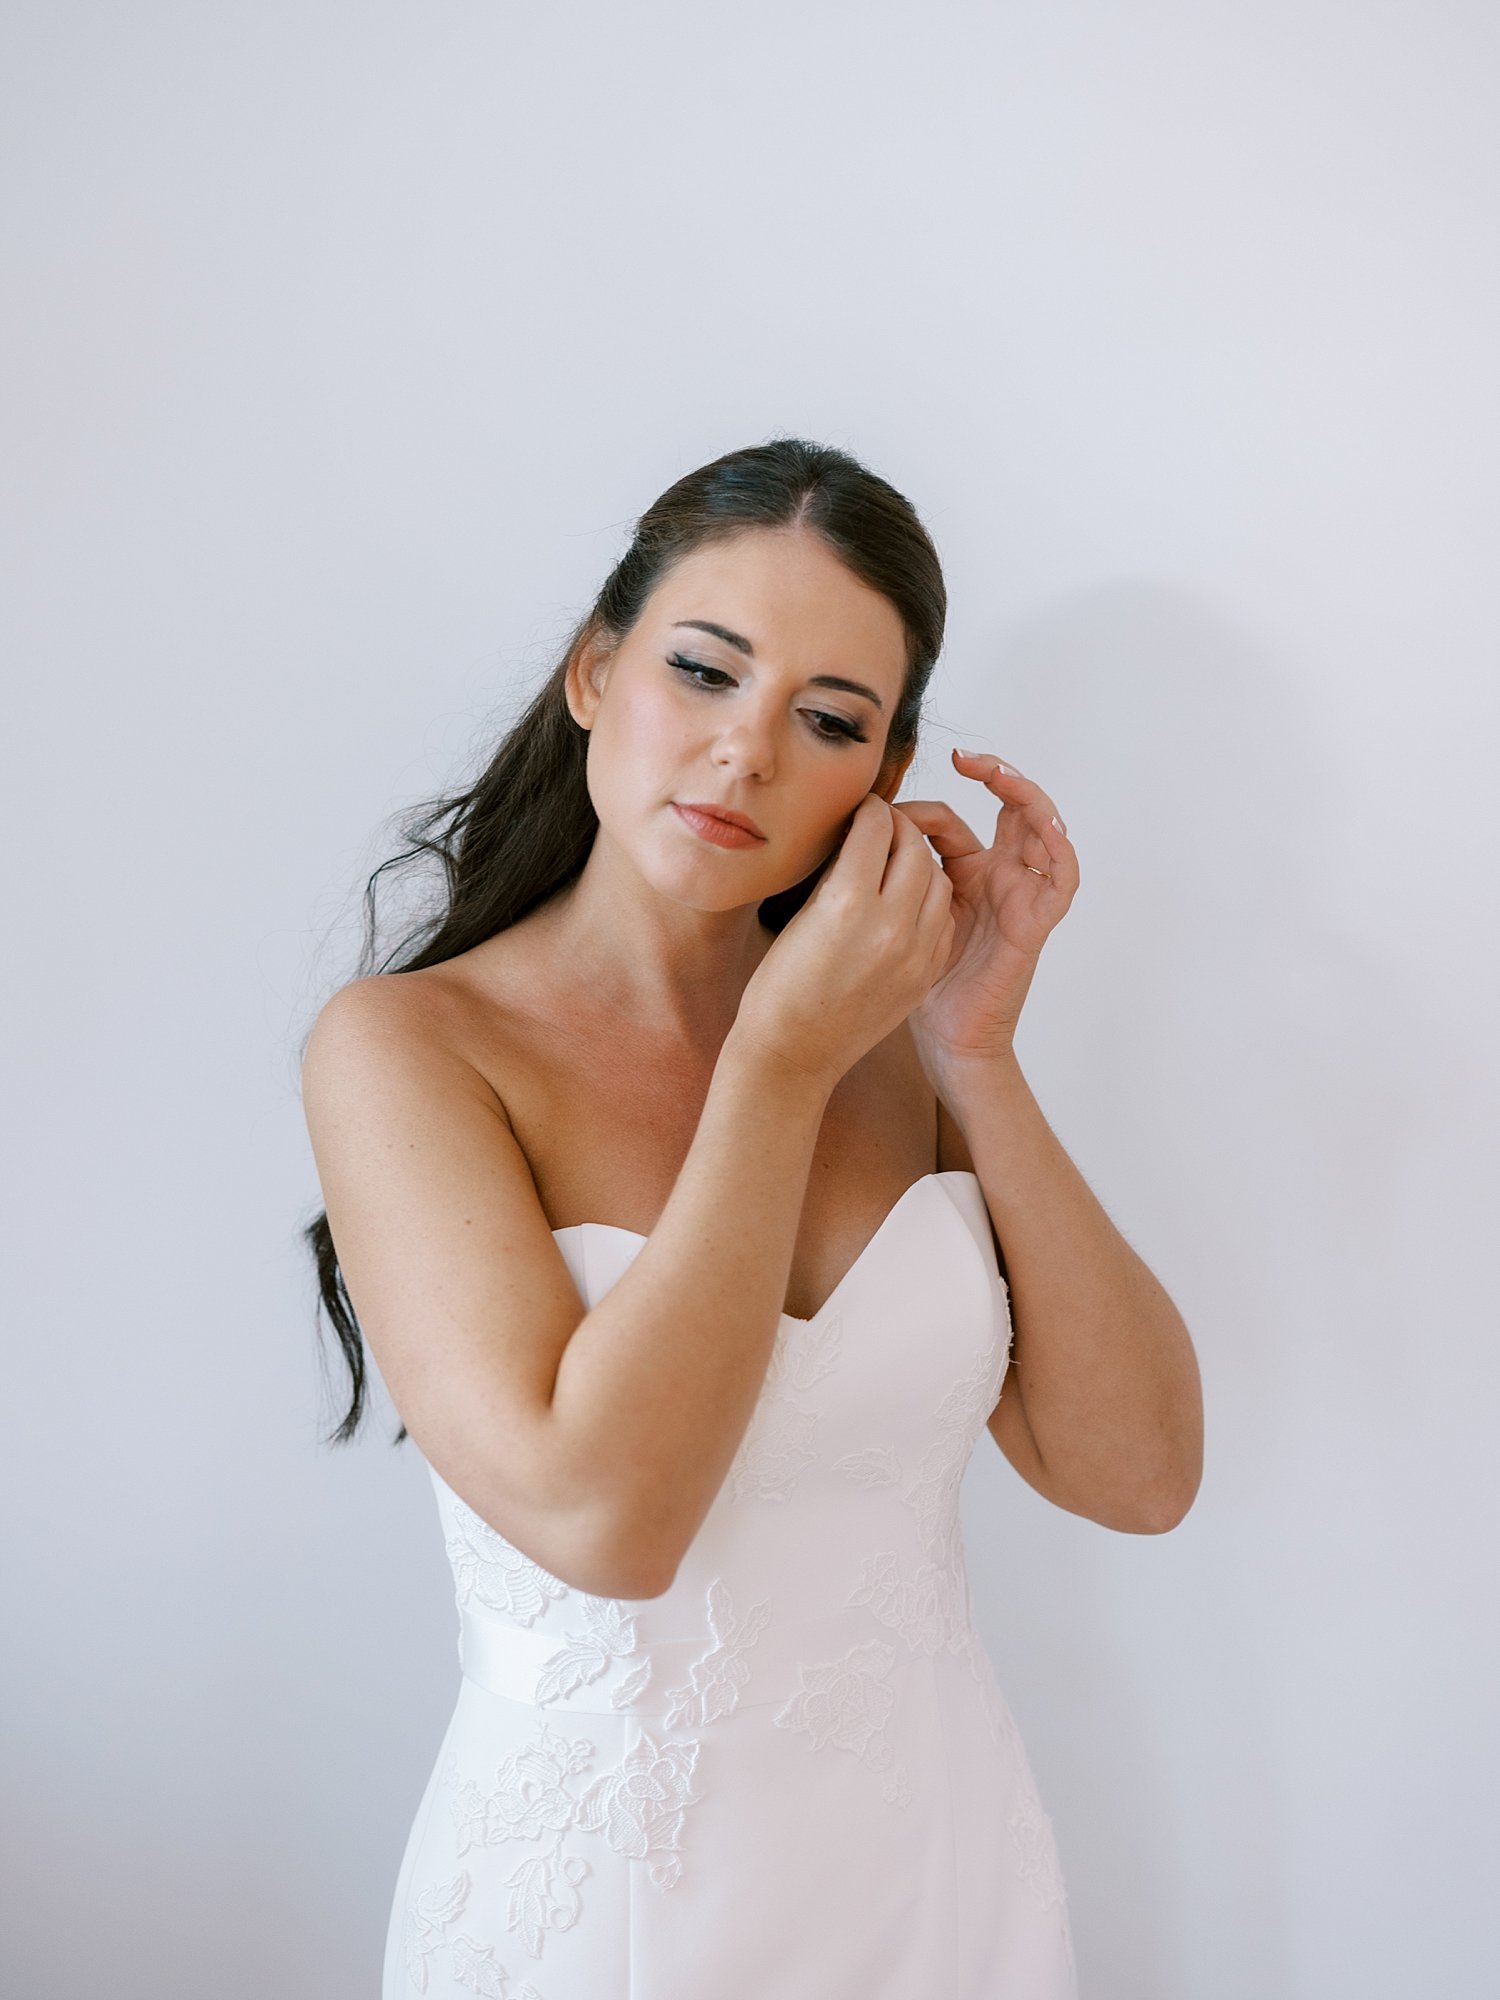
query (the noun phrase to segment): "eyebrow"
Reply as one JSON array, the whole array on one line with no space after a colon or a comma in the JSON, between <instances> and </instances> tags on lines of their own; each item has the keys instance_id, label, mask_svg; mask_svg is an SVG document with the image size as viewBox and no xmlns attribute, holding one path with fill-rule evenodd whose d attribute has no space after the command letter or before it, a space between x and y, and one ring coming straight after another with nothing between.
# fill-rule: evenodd
<instances>
[{"instance_id":1,"label":"eyebrow","mask_svg":"<svg viewBox=\"0 0 1500 2000\"><path fill-rule=\"evenodd\" d=\"M740 651L748 657L754 657L754 648L748 638L711 621L696 619L675 621L673 629L688 627L706 632ZM832 688L861 696L873 703L877 710L883 710L884 705L878 694L866 685L844 677L828 674L809 676L809 685Z\"/></svg>"}]
</instances>

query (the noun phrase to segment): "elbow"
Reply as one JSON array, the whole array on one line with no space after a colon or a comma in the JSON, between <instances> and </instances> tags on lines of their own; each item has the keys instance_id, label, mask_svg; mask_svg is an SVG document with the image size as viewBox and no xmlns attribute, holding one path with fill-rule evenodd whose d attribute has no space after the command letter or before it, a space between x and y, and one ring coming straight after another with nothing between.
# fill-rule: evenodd
<instances>
[{"instance_id":1,"label":"elbow","mask_svg":"<svg viewBox=\"0 0 1500 2000\"><path fill-rule=\"evenodd\" d=\"M630 1593L633 1600L643 1600L661 1597L670 1590L676 1578L675 1566L670 1572L658 1570L637 1583Z\"/></svg>"},{"instance_id":2,"label":"elbow","mask_svg":"<svg viewBox=\"0 0 1500 2000\"><path fill-rule=\"evenodd\" d=\"M642 1536L625 1531L616 1508L576 1507L568 1516L555 1512L525 1550L542 1568L571 1590L602 1600L644 1600L664 1594L675 1577L675 1563L670 1568L650 1558L650 1545Z\"/></svg>"},{"instance_id":3,"label":"elbow","mask_svg":"<svg viewBox=\"0 0 1500 2000\"><path fill-rule=\"evenodd\" d=\"M661 1566L643 1562L638 1551L628 1550L615 1543L603 1544L595 1540L584 1550L576 1550L562 1563L542 1565L563 1584L585 1595L607 1600L640 1601L664 1595L675 1579L675 1568L670 1573Z\"/></svg>"},{"instance_id":4,"label":"elbow","mask_svg":"<svg viewBox=\"0 0 1500 2000\"><path fill-rule=\"evenodd\" d=\"M608 1595L625 1601L643 1601L663 1596L671 1589L676 1577L676 1566L651 1565L629 1560L615 1561L608 1570L614 1586Z\"/></svg>"},{"instance_id":5,"label":"elbow","mask_svg":"<svg viewBox=\"0 0 1500 2000\"><path fill-rule=\"evenodd\" d=\"M1180 1525L1192 1508L1201 1485L1203 1466L1201 1407L1193 1433L1179 1439L1174 1449L1162 1453L1142 1499L1138 1532L1157 1534L1168 1532Z\"/></svg>"},{"instance_id":6,"label":"elbow","mask_svg":"<svg viewBox=\"0 0 1500 2000\"><path fill-rule=\"evenodd\" d=\"M685 1552L702 1521L685 1521L674 1502L680 1498L679 1483L662 1476L652 1476L644 1493L633 1487L626 1496L617 1491L608 1510L607 1563L620 1582L614 1595L642 1600L663 1596L673 1587Z\"/></svg>"},{"instance_id":7,"label":"elbow","mask_svg":"<svg viewBox=\"0 0 1500 2000\"><path fill-rule=\"evenodd\" d=\"M620 1528L607 1538L607 1545L600 1549L595 1567L602 1583L607 1579L609 1587L594 1589L591 1594L641 1602L664 1595L675 1581L678 1565L676 1560L666 1560L653 1550L647 1538L628 1529Z\"/></svg>"},{"instance_id":8,"label":"elbow","mask_svg":"<svg viewBox=\"0 0 1500 2000\"><path fill-rule=\"evenodd\" d=\"M1196 1476L1190 1483L1181 1483L1160 1489L1154 1495L1142 1514L1136 1532L1148 1534L1160 1534L1168 1532L1180 1525L1190 1511L1196 1497L1200 1481Z\"/></svg>"},{"instance_id":9,"label":"elbow","mask_svg":"<svg viewBox=\"0 0 1500 2000\"><path fill-rule=\"evenodd\" d=\"M663 1596L675 1580L678 1559L663 1560L661 1538L644 1530L638 1509L626 1503L616 1480L606 1478L595 1453L595 1480L585 1482L574 1463L563 1473L554 1464L550 1470L550 1524L554 1542L564 1544L566 1555L562 1565L546 1562L542 1565L568 1587L599 1599L637 1601Z\"/></svg>"}]
</instances>

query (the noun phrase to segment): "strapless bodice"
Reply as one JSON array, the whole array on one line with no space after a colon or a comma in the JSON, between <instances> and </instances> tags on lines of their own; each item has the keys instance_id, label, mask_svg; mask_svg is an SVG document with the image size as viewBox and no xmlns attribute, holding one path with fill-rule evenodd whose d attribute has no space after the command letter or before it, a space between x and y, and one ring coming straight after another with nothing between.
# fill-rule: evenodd
<instances>
[{"instance_id":1,"label":"strapless bodice","mask_svg":"<svg viewBox=\"0 0 1500 2000\"><path fill-rule=\"evenodd\" d=\"M711 1648L735 1654L741 1704L782 1698L799 1660L837 1653L871 1631L871 1617L926 1650L965 1650L971 1642L970 1604L958 1520L959 1487L976 1439L996 1404L1008 1359L1010 1317L982 1192L972 1171L925 1175L903 1192L819 1312L807 1320L783 1313L756 1408L727 1476L666 1594L645 1600L597 1599L560 1582L477 1516L433 1472L461 1613L460 1656L467 1675L514 1699L646 1714L671 1713L691 1701L690 1668ZM598 1302L647 1240L620 1225L585 1221L553 1232L586 1305Z\"/></svg>"}]
</instances>

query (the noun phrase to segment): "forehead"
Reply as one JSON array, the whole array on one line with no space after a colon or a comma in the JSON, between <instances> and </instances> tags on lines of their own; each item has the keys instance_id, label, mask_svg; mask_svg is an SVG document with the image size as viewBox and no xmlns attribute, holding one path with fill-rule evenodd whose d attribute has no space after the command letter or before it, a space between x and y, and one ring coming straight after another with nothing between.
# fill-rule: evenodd
<instances>
[{"instance_id":1,"label":"forehead","mask_svg":"<svg viewBox=\"0 0 1500 2000\"><path fill-rule=\"evenodd\" d=\"M754 658L806 673L858 667L883 677L894 695L906 668L906 639L900 616L889 599L854 575L822 538L808 531L753 530L686 555L651 595L650 620L659 629L681 619L709 620L749 639Z\"/></svg>"}]
</instances>

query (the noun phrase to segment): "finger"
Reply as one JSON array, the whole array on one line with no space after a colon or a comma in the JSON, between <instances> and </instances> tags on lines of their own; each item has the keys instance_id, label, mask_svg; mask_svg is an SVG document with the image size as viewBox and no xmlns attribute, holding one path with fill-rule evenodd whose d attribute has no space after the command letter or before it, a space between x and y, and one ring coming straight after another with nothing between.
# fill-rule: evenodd
<instances>
[{"instance_id":1,"label":"finger","mask_svg":"<svg viewBox=\"0 0 1500 2000\"><path fill-rule=\"evenodd\" d=\"M961 858L984 851L984 844L960 815L945 801L902 801L897 810L909 816L942 859Z\"/></svg>"},{"instance_id":2,"label":"finger","mask_svg":"<svg viewBox=\"0 0 1500 2000\"><path fill-rule=\"evenodd\" d=\"M1046 873L1050 876L1053 887L1069 891L1077 886L1079 879L1077 855L1072 843L1062 830L1055 814L1028 823L1028 836L1041 842L1046 854Z\"/></svg>"},{"instance_id":3,"label":"finger","mask_svg":"<svg viewBox=\"0 0 1500 2000\"><path fill-rule=\"evenodd\" d=\"M1077 853L1067 836L1066 826L1049 795L1038 785L990 753L955 753L971 767L964 773L985 784L987 790L1002 800L1001 823L1007 812L1022 816L1021 859L1041 878L1045 878L1049 889L1071 899L1080 883Z\"/></svg>"},{"instance_id":4,"label":"finger","mask_svg":"<svg viewBox=\"0 0 1500 2000\"><path fill-rule=\"evenodd\" d=\"M1057 816L1042 810L1032 810L1025 814L1018 859L1038 877L1037 887L1041 891L1054 892L1069 901L1076 891L1080 878L1076 850L1062 829Z\"/></svg>"},{"instance_id":5,"label":"finger","mask_svg":"<svg viewBox=\"0 0 1500 2000\"><path fill-rule=\"evenodd\" d=\"M877 892L886 849L871 847L869 829L860 827L861 816L878 820L878 814L861 815L863 800L838 825L827 850L814 873L814 882L808 900L836 898L849 894L864 895Z\"/></svg>"},{"instance_id":6,"label":"finger","mask_svg":"<svg viewBox=\"0 0 1500 2000\"><path fill-rule=\"evenodd\" d=\"M850 870L877 888L898 830L894 824L896 816L887 802L872 792L861 797L846 822L831 864L842 872Z\"/></svg>"},{"instance_id":7,"label":"finger","mask_svg":"<svg viewBox=\"0 0 1500 2000\"><path fill-rule=\"evenodd\" d=\"M894 833L889 861L882 887L884 892L908 897L917 906L929 888L934 875L945 880L939 859L932 851L914 817L901 808L892 807Z\"/></svg>"},{"instance_id":8,"label":"finger","mask_svg":"<svg viewBox=\"0 0 1500 2000\"><path fill-rule=\"evenodd\" d=\"M1056 816L1059 830L1066 834L1066 827L1053 801L1038 784L990 753L954 750L954 758L963 759L962 774L981 782L1006 804L1024 805L1041 811L1043 817Z\"/></svg>"},{"instance_id":9,"label":"finger","mask_svg":"<svg viewBox=\"0 0 1500 2000\"><path fill-rule=\"evenodd\" d=\"M915 920L915 931L932 937L934 953L942 945L941 963L945 965L956 921L953 911L953 892L951 882L940 867L934 863Z\"/></svg>"},{"instance_id":10,"label":"finger","mask_svg":"<svg viewBox=\"0 0 1500 2000\"><path fill-rule=\"evenodd\" d=\"M1014 799L1007 809L1022 822L1023 845L1021 858L1041 874L1050 876L1055 886L1070 890L1078 886L1077 855L1053 814L1024 810L1020 801ZM965 821L943 801L911 801L902 803L901 811L913 806L912 816L940 857L946 860L965 857L985 851ZM1032 845L1028 861L1026 844L1039 841L1040 849Z\"/></svg>"}]
</instances>

